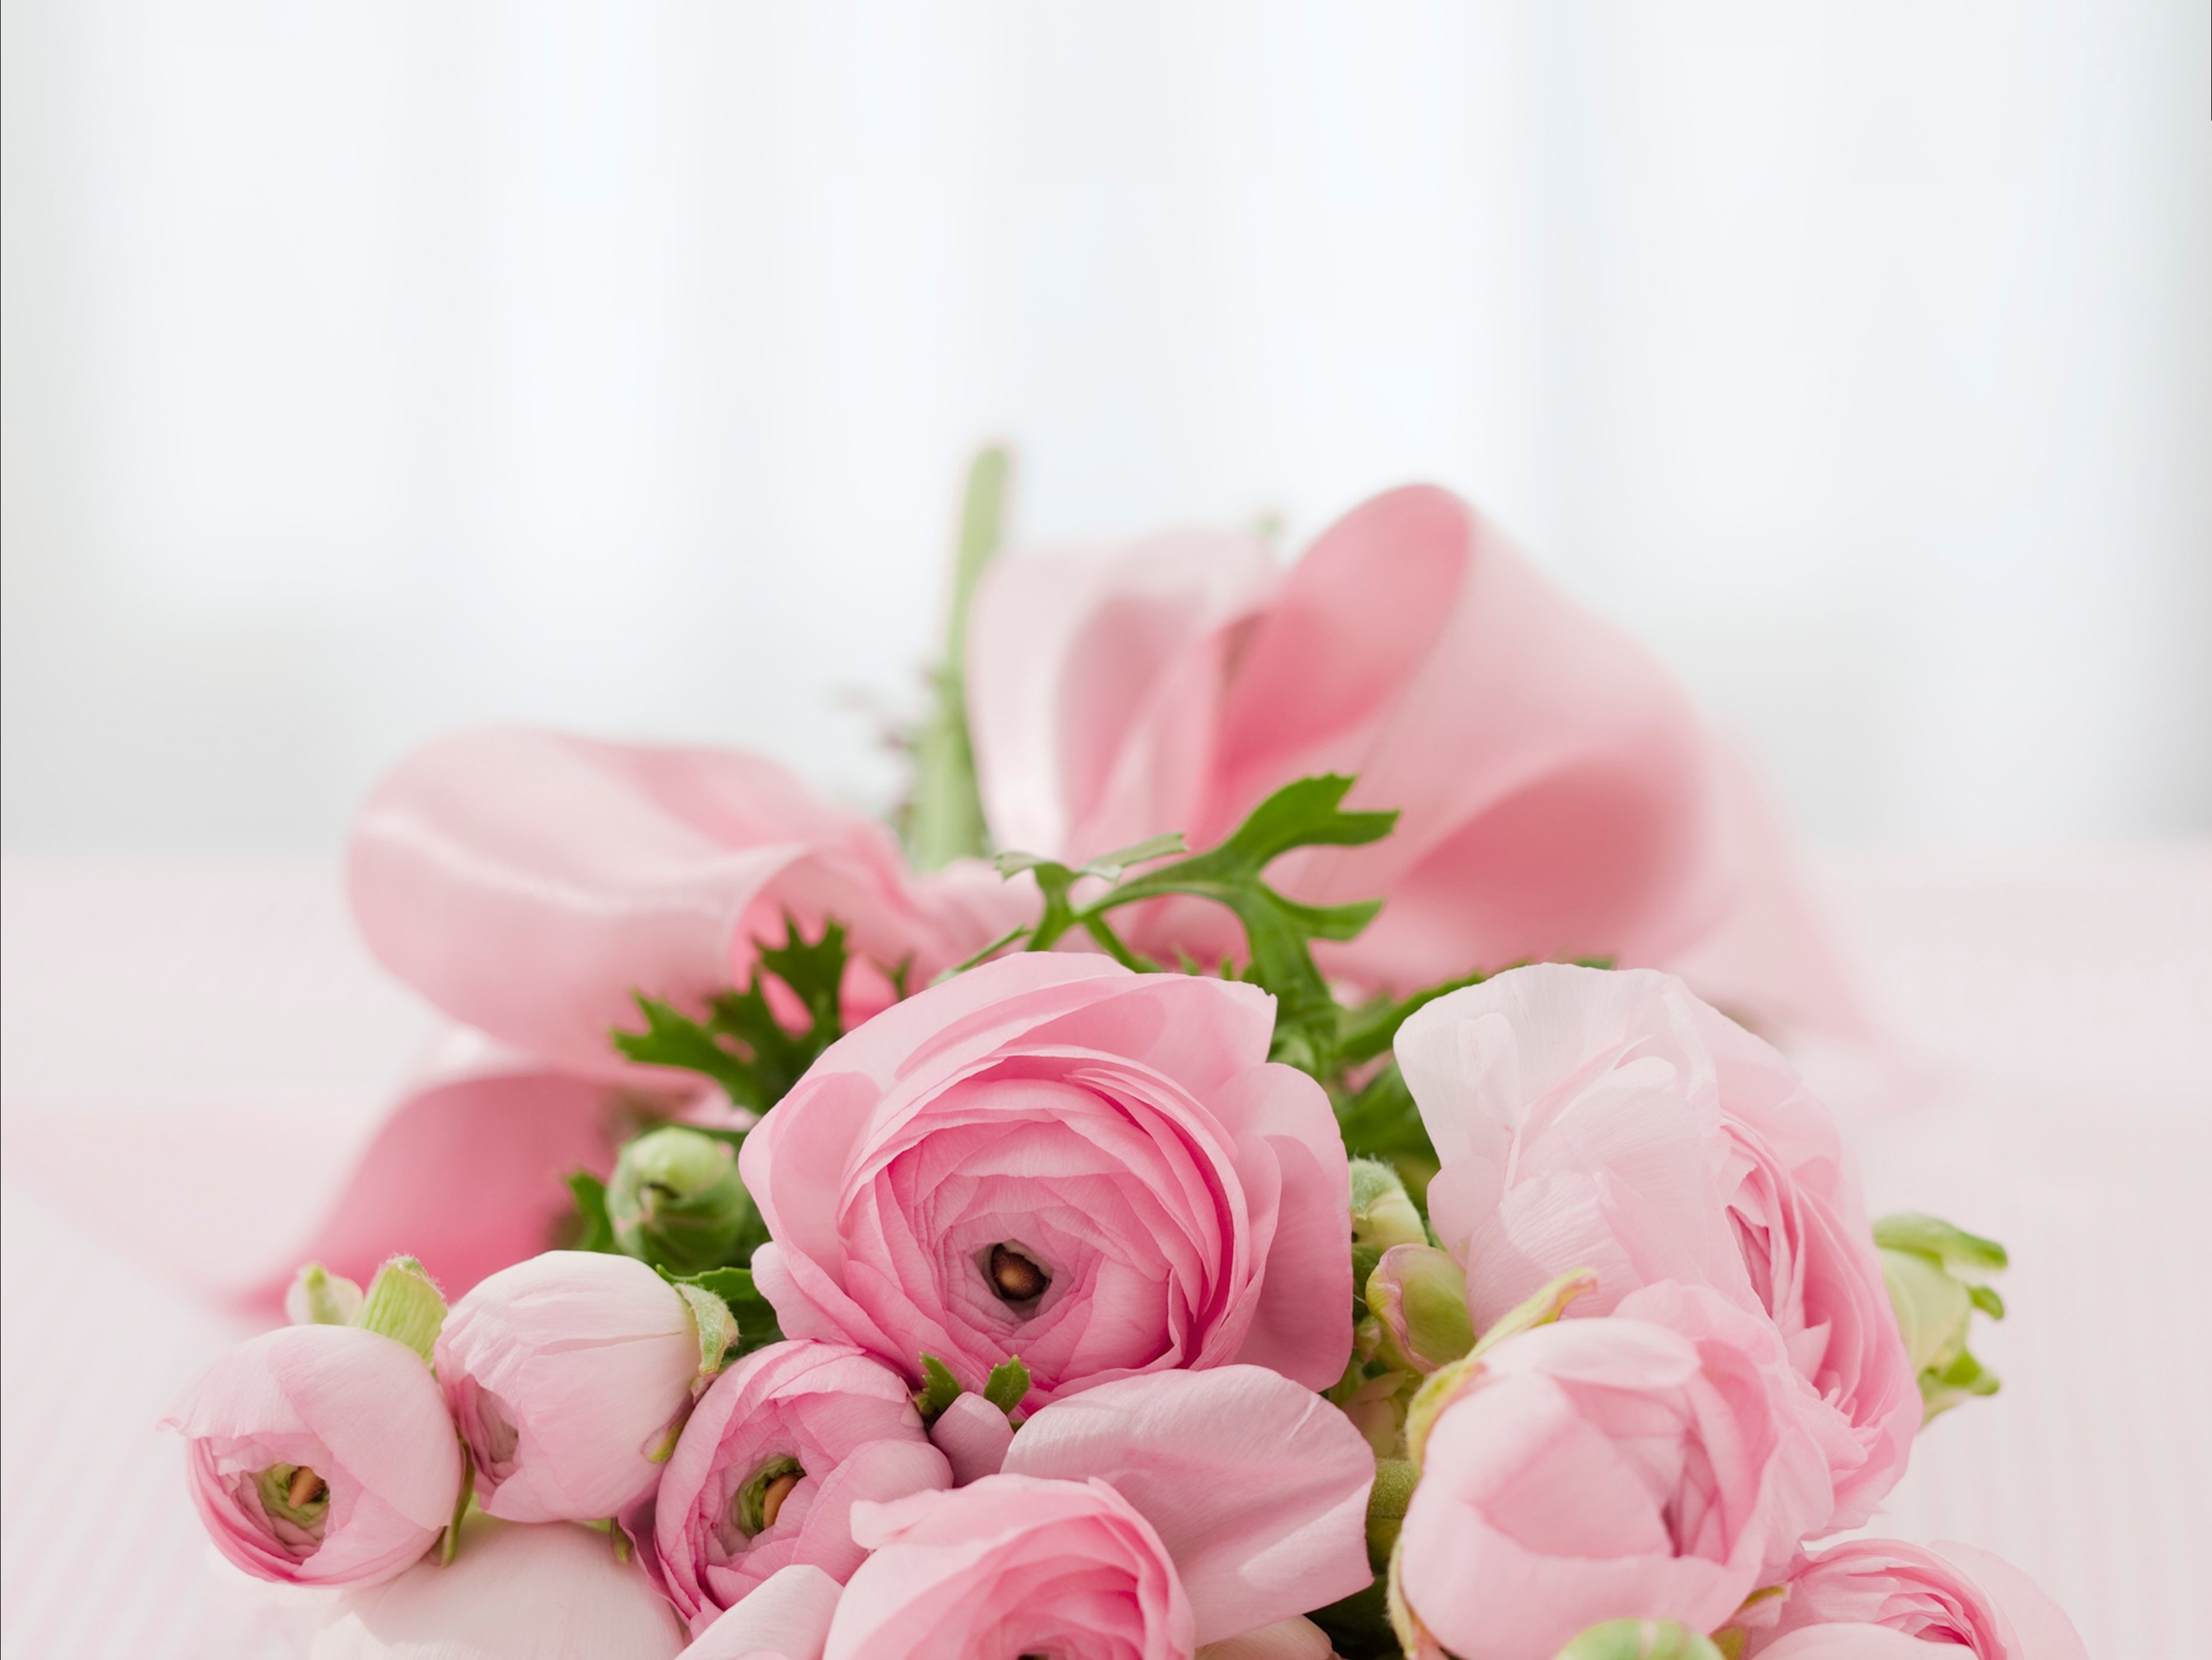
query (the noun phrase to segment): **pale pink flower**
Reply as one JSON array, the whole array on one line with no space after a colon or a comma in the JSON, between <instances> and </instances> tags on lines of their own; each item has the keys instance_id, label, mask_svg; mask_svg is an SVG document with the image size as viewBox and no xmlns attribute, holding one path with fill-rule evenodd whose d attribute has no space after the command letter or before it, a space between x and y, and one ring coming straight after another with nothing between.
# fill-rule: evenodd
<instances>
[{"instance_id":1,"label":"pale pink flower","mask_svg":"<svg viewBox=\"0 0 2212 1660\"><path fill-rule=\"evenodd\" d=\"M1631 1294L1610 1319L1561 1322L1510 1338L1485 1357L1431 1424L1399 1543L1398 1584L1410 1610L1443 1646L1464 1660L1547 1660L1582 1630L1614 1618L1672 1620L1698 1632L1718 1627L1753 1590L1778 1576L1802 1535L1832 1509L1827 1456L1796 1404L1803 1390L1771 1324L1705 1287L1662 1284Z\"/></svg>"},{"instance_id":2,"label":"pale pink flower","mask_svg":"<svg viewBox=\"0 0 2212 1660\"><path fill-rule=\"evenodd\" d=\"M301 1325L267 1332L228 1352L209 1370L162 1426L186 1437L189 1488L205 1529L225 1559L262 1579L302 1584L362 1585L392 1578L422 1555L453 1517L463 1471L461 1450L435 1383L419 1354L391 1338L348 1325Z\"/></svg>"},{"instance_id":3,"label":"pale pink flower","mask_svg":"<svg viewBox=\"0 0 2212 1660\"><path fill-rule=\"evenodd\" d=\"M1985 1551L1953 1542L1925 1547L1890 1540L1858 1538L1799 1561L1786 1581L1786 1596L1753 1608L1767 1620L1751 1629L1745 1654L1763 1660L1876 1660L1893 1652L1906 1657L1956 1653L1979 1660L2087 1660L2087 1650L2063 1611L2021 1571Z\"/></svg>"},{"instance_id":4,"label":"pale pink flower","mask_svg":"<svg viewBox=\"0 0 2212 1660\"><path fill-rule=\"evenodd\" d=\"M1596 1270L1596 1292L1569 1306L1569 1318L1603 1315L1638 1286L1667 1279L1708 1286L1771 1319L1813 1399L1847 1421L1851 1437L1836 1447L1837 1513L1811 1525L1839 1528L1860 1523L1902 1473L1922 1414L1920 1395L1887 1293L1855 1179L1832 1118L1777 1052L1662 974L1539 964L1437 1000L1405 1022L1395 1049L1443 1167L1428 1190L1431 1218L1441 1243L1466 1269L1468 1310L1479 1331L1558 1274L1583 1267Z\"/></svg>"},{"instance_id":5,"label":"pale pink flower","mask_svg":"<svg viewBox=\"0 0 2212 1660\"><path fill-rule=\"evenodd\" d=\"M894 1006L834 1045L744 1142L739 1168L775 1239L755 1255L752 1271L788 1335L849 1341L920 1377L924 1355L939 1356L967 1388L980 1390L993 1366L1018 1355L1030 1369L1031 1408L1097 1382L1150 1371L1252 1361L1319 1389L1337 1380L1350 1353L1349 1179L1345 1149L1325 1094L1309 1076L1267 1060L1273 1000L1251 986L1193 976L1133 974L1100 957L1037 952L989 963Z\"/></svg>"},{"instance_id":6,"label":"pale pink flower","mask_svg":"<svg viewBox=\"0 0 2212 1660\"><path fill-rule=\"evenodd\" d=\"M848 1517L856 1499L882 1500L952 1484L952 1471L927 1437L903 1379L890 1368L847 1344L787 1341L764 1347L739 1362L708 1388L685 1427L647 1512L627 1518L669 1597L697 1635L779 1571L797 1564L820 1569L842 1584L865 1554L853 1539Z\"/></svg>"},{"instance_id":7,"label":"pale pink flower","mask_svg":"<svg viewBox=\"0 0 2212 1660\"><path fill-rule=\"evenodd\" d=\"M1382 915L1358 939L1316 948L1331 975L1401 990L1522 960L1596 955L1675 968L1730 1006L1855 1035L1863 1025L1855 1000L1790 868L1785 843L1735 759L1715 745L1677 684L1639 645L1571 601L1469 507L1440 489L1416 486L1377 496L1328 528L1286 574L1258 538L1181 533L1103 554L1000 558L981 581L968 634L968 700L984 801L999 842L1075 862L1168 830L1210 846L1277 787L1320 771L1357 774L1351 806L1402 810L1396 834L1370 847L1303 850L1277 862L1271 876L1295 897L1321 903L1389 897ZM1139 939L1166 962L1178 944L1205 961L1242 947L1233 920L1203 901L1164 901L1134 924Z\"/></svg>"},{"instance_id":8,"label":"pale pink flower","mask_svg":"<svg viewBox=\"0 0 2212 1660\"><path fill-rule=\"evenodd\" d=\"M339 1599L313 1646L309 1660L672 1660L684 1644L680 1624L635 1565L619 1562L605 1533L564 1523L528 1526L474 1515L463 1525L459 1553L450 1565L427 1560L395 1580Z\"/></svg>"},{"instance_id":9,"label":"pale pink flower","mask_svg":"<svg viewBox=\"0 0 2212 1660\"><path fill-rule=\"evenodd\" d=\"M830 1629L830 1660L922 1660L922 1657L1048 1653L1075 1660L1188 1660L1200 1644L1232 1644L1230 1653L1291 1660L1328 1652L1318 1632L1297 1616L1365 1587L1364 1513L1373 1457L1347 1419L1310 1392L1261 1367L1233 1366L1202 1372L1164 1372L1110 1383L1042 1409L1015 1434L1005 1469L958 1489L854 1508L854 1535L874 1552L852 1577Z\"/></svg>"},{"instance_id":10,"label":"pale pink flower","mask_svg":"<svg viewBox=\"0 0 2212 1660\"><path fill-rule=\"evenodd\" d=\"M679 1426L702 1359L696 1327L684 1298L644 1264L624 1256L553 1250L490 1275L453 1306L436 1341L434 1359L446 1395L476 1464L477 1501L489 1514L513 1521L595 1520L612 1517L653 1489Z\"/></svg>"}]
</instances>

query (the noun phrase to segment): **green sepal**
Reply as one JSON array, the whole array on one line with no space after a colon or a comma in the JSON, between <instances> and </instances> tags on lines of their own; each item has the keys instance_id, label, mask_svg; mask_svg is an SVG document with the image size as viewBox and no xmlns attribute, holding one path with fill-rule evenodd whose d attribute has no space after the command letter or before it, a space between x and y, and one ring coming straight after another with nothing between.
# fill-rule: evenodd
<instances>
[{"instance_id":1,"label":"green sepal","mask_svg":"<svg viewBox=\"0 0 2212 1660\"><path fill-rule=\"evenodd\" d=\"M1017 1356L993 1368L988 1377L983 1392L984 1398L1010 1417L1018 1410L1031 1388L1031 1376L1024 1363Z\"/></svg>"},{"instance_id":2,"label":"green sepal","mask_svg":"<svg viewBox=\"0 0 2212 1660\"><path fill-rule=\"evenodd\" d=\"M310 1262L301 1268L285 1299L287 1312L300 1323L350 1325L357 1322L365 1301L361 1288L347 1278L331 1274L321 1263Z\"/></svg>"},{"instance_id":3,"label":"green sepal","mask_svg":"<svg viewBox=\"0 0 2212 1660\"><path fill-rule=\"evenodd\" d=\"M933 1355L925 1353L921 1359L926 1381L915 1397L915 1405L926 1423L933 1423L962 1392L961 1385L945 1363Z\"/></svg>"},{"instance_id":4,"label":"green sepal","mask_svg":"<svg viewBox=\"0 0 2212 1660\"><path fill-rule=\"evenodd\" d=\"M734 1310L720 1295L696 1284L679 1280L671 1283L684 1299L694 1323L700 1360L693 1387L696 1394L723 1369L739 1337L739 1323Z\"/></svg>"},{"instance_id":5,"label":"green sepal","mask_svg":"<svg viewBox=\"0 0 2212 1660\"><path fill-rule=\"evenodd\" d=\"M1918 1213L1897 1213L1877 1219L1873 1225L1874 1243L1882 1249L1911 1251L1935 1259L1956 1277L1970 1280L2007 1269L2009 1256L2002 1243L1966 1232L1937 1217Z\"/></svg>"},{"instance_id":6,"label":"green sepal","mask_svg":"<svg viewBox=\"0 0 2212 1660\"><path fill-rule=\"evenodd\" d=\"M380 1267L368 1288L356 1325L404 1344L429 1363L447 1305L417 1259L408 1256L396 1256Z\"/></svg>"},{"instance_id":7,"label":"green sepal","mask_svg":"<svg viewBox=\"0 0 2212 1660\"><path fill-rule=\"evenodd\" d=\"M724 1266L742 1266L769 1236L737 1168L736 1153L743 1133L709 1130L683 1124L662 1124L624 1144L604 1194L614 1245L619 1251L680 1276Z\"/></svg>"},{"instance_id":8,"label":"green sepal","mask_svg":"<svg viewBox=\"0 0 2212 1660\"><path fill-rule=\"evenodd\" d=\"M757 1291L750 1268L723 1267L680 1277L663 1268L656 1268L664 1280L680 1289L689 1286L713 1294L726 1306L735 1321L735 1338L724 1354L723 1365L783 1339L773 1305Z\"/></svg>"}]
</instances>

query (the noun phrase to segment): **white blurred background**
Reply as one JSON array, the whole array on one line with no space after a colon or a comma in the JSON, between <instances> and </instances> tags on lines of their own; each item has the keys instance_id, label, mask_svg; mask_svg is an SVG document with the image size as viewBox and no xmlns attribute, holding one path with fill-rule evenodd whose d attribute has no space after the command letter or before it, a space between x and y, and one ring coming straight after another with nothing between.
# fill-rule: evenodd
<instances>
[{"instance_id":1,"label":"white blurred background","mask_svg":"<svg viewBox=\"0 0 2212 1660\"><path fill-rule=\"evenodd\" d=\"M906 702L933 642L958 470L979 439L1015 444L1021 538L1058 542L1279 514L1292 549L1367 491L1426 477L1471 496L1573 590L1652 642L1761 751L1814 838L1865 848L1984 848L2153 838L2212 827L2212 102L2203 0L1803 4L645 6L7 0L5 13L5 840L16 851L329 851L377 771L439 728L495 717L758 747L858 800L887 800L898 778L852 694Z\"/></svg>"}]
</instances>

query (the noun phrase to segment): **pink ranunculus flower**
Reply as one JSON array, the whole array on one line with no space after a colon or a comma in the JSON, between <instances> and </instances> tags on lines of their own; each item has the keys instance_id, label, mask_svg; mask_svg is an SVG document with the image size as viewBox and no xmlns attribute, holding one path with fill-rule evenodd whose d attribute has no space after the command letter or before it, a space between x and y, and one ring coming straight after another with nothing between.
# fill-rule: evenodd
<instances>
[{"instance_id":1,"label":"pink ranunculus flower","mask_svg":"<svg viewBox=\"0 0 2212 1660\"><path fill-rule=\"evenodd\" d=\"M428 1560L386 1584L339 1598L310 1651L309 1660L672 1660L684 1644L680 1623L635 1565L619 1562L605 1534L569 1523L521 1524L473 1515L463 1524L459 1554L449 1565Z\"/></svg>"},{"instance_id":2,"label":"pink ranunculus flower","mask_svg":"<svg viewBox=\"0 0 2212 1660\"><path fill-rule=\"evenodd\" d=\"M1398 1548L1396 1584L1407 1608L1439 1644L1462 1660L1547 1660L1579 1632L1613 1618L1672 1620L1698 1632L1718 1627L1752 1590L1778 1577L1806 1531L1824 1523L1832 1507L1827 1451L1798 1405L1803 1389L1771 1325L1706 1287L1664 1283L1632 1293L1609 1319L1565 1321L1509 1338L1485 1357L1431 1422Z\"/></svg>"},{"instance_id":3,"label":"pink ranunculus flower","mask_svg":"<svg viewBox=\"0 0 2212 1660\"><path fill-rule=\"evenodd\" d=\"M1306 1074L1267 1061L1273 1000L1253 987L1201 976L1133 973L1100 957L1036 952L985 964L892 1006L832 1046L744 1144L739 1169L774 1237L753 1259L753 1273L787 1335L851 1341L920 1377L924 1355L939 1356L969 1389L981 1389L992 1367L1018 1355L1031 1373L1030 1408L1102 1381L1154 1371L1252 1361L1318 1389L1337 1380L1350 1353L1349 1175L1342 1140L1323 1091Z\"/></svg>"},{"instance_id":4,"label":"pink ranunculus flower","mask_svg":"<svg viewBox=\"0 0 2212 1660\"><path fill-rule=\"evenodd\" d=\"M1405 1022L1395 1049L1443 1165L1428 1194L1439 1241L1466 1269L1468 1310L1479 1331L1558 1274L1584 1266L1597 1271L1596 1292L1569 1307L1569 1317L1603 1315L1638 1286L1665 1279L1709 1286L1772 1320L1810 1393L1848 1423L1851 1438L1836 1447L1836 1514L1814 1522L1815 1529L1856 1525L1902 1474L1922 1413L1918 1388L1890 1304L1856 1185L1832 1120L1777 1052L1661 973L1539 964L1437 1000Z\"/></svg>"},{"instance_id":5,"label":"pink ranunculus flower","mask_svg":"<svg viewBox=\"0 0 2212 1660\"><path fill-rule=\"evenodd\" d=\"M1077 1660L1188 1660L1201 1645L1237 1645L1229 1651L1281 1658L1327 1654L1326 1639L1298 1616L1368 1584L1364 1521L1373 1456L1349 1420L1311 1392L1264 1368L1237 1365L1203 1372L1169 1371L1123 1379L1042 1408L1016 1433L1004 1469L956 1490L854 1507L854 1535L874 1552L853 1576L830 1627L828 1660L1008 1660L1040 1651Z\"/></svg>"},{"instance_id":6,"label":"pink ranunculus flower","mask_svg":"<svg viewBox=\"0 0 2212 1660\"><path fill-rule=\"evenodd\" d=\"M803 1341L772 1344L745 1358L708 1388L685 1427L647 1513L628 1519L663 1590L697 1635L780 1570L797 1564L820 1569L842 1584L866 1554L853 1541L849 1517L855 1500L883 1500L952 1484L952 1470L927 1435L903 1378L885 1365L849 1345Z\"/></svg>"},{"instance_id":7,"label":"pink ranunculus flower","mask_svg":"<svg viewBox=\"0 0 2212 1660\"><path fill-rule=\"evenodd\" d=\"M1976 1660L2087 1660L2087 1651L2066 1614L2021 1571L1985 1551L1951 1542L1926 1547L1891 1540L1857 1538L1800 1560L1785 1581L1787 1595L1753 1611L1768 1617L1749 1631L1745 1654L1765 1660L1875 1660L1893 1651L1902 1657L1970 1655Z\"/></svg>"},{"instance_id":8,"label":"pink ranunculus flower","mask_svg":"<svg viewBox=\"0 0 2212 1660\"><path fill-rule=\"evenodd\" d=\"M441 1383L475 1462L477 1501L492 1516L520 1523L611 1518L649 1492L659 1480L702 1363L696 1324L684 1298L646 1265L627 1256L552 1250L490 1275L453 1305L436 1342L434 1356Z\"/></svg>"},{"instance_id":9,"label":"pink ranunculus flower","mask_svg":"<svg viewBox=\"0 0 2212 1660\"><path fill-rule=\"evenodd\" d=\"M1331 975L1401 991L1521 960L1596 956L1678 969L1710 996L1773 1021L1861 1035L1856 1001L1790 868L1785 843L1735 758L1714 742L1670 676L1636 642L1572 603L1469 507L1442 489L1416 486L1374 497L1327 529L1286 574L1256 537L1178 535L1100 555L1001 558L982 579L968 634L968 698L984 802L1000 844L1078 861L1164 831L1184 830L1195 848L1215 842L1275 787L1317 771L1358 774L1349 806L1403 810L1395 835L1370 847L1299 851L1273 866L1285 891L1317 903L1389 897L1384 912L1357 940L1316 948ZM1206 961L1241 945L1229 918L1198 901L1166 901L1136 922L1139 940L1166 961L1180 944Z\"/></svg>"},{"instance_id":10,"label":"pink ranunculus flower","mask_svg":"<svg viewBox=\"0 0 2212 1660\"><path fill-rule=\"evenodd\" d=\"M462 1454L436 1383L419 1355L393 1339L350 1326L304 1325L266 1332L230 1351L209 1370L162 1426L186 1437L190 1491L204 1524L222 1556L247 1573L269 1581L332 1586L364 1585L391 1578L422 1556L452 1518L463 1474Z\"/></svg>"}]
</instances>

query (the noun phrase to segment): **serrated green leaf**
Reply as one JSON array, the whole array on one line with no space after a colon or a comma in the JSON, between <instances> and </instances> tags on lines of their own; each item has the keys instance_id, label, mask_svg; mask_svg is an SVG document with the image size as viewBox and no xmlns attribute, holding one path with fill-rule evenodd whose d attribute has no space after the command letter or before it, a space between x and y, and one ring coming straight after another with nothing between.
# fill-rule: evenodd
<instances>
[{"instance_id":1,"label":"serrated green leaf","mask_svg":"<svg viewBox=\"0 0 2212 1660\"><path fill-rule=\"evenodd\" d=\"M842 1035L841 991L848 956L846 931L835 919L825 919L820 939L806 941L795 919L786 915L786 937L781 945L759 944L755 971L746 986L711 997L704 1021L687 1015L665 1001L637 992L633 997L647 1023L644 1032L615 1031L614 1047L632 1061L696 1072L714 1080L734 1104L763 1113L784 1097L821 1053ZM766 994L766 976L781 981L805 1009L809 1024L802 1031L791 1031L776 1018Z\"/></svg>"},{"instance_id":2,"label":"serrated green leaf","mask_svg":"<svg viewBox=\"0 0 2212 1660\"><path fill-rule=\"evenodd\" d=\"M985 1398L1003 1413L1012 1415L1018 1408L1031 1387L1031 1376L1024 1363L1017 1356L994 1367L988 1375L983 1393Z\"/></svg>"},{"instance_id":3,"label":"serrated green leaf","mask_svg":"<svg viewBox=\"0 0 2212 1660\"><path fill-rule=\"evenodd\" d=\"M925 1376L924 1386L915 1397L915 1406L925 1422L933 1422L962 1392L958 1381L942 1361L933 1355L925 1354L921 1358Z\"/></svg>"}]
</instances>

